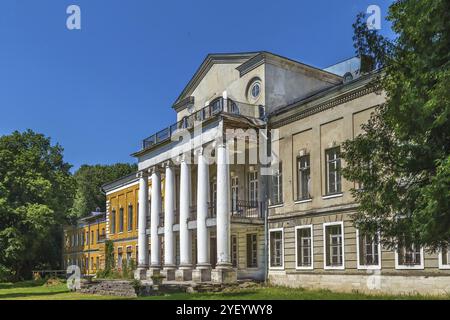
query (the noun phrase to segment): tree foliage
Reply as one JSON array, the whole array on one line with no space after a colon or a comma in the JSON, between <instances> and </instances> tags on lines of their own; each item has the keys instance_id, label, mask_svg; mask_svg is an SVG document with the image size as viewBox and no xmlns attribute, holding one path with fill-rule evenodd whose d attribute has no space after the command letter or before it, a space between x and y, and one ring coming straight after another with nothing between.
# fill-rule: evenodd
<instances>
[{"instance_id":1,"label":"tree foliage","mask_svg":"<svg viewBox=\"0 0 450 320\"><path fill-rule=\"evenodd\" d=\"M67 210L72 206L74 187L74 182L69 170L71 166L63 160L63 148L57 144L52 146L50 139L41 134L29 130L22 133L16 131L11 134L0 137L0 278L10 278L17 279L29 276L33 268L57 268L61 260L62 236L62 226L65 222Z\"/></svg>"},{"instance_id":2,"label":"tree foliage","mask_svg":"<svg viewBox=\"0 0 450 320\"><path fill-rule=\"evenodd\" d=\"M101 211L105 211L106 201L105 194L101 191L101 187L104 183L115 180L121 177L136 171L137 167L135 164L119 163L118 164L108 165L83 165L76 171L74 175L77 187L74 204L71 210L71 216L75 218L82 217L99 208Z\"/></svg>"},{"instance_id":3,"label":"tree foliage","mask_svg":"<svg viewBox=\"0 0 450 320\"><path fill-rule=\"evenodd\" d=\"M444 0L428 1L405 0L395 2L390 6L388 18L396 35L394 40L385 39L375 31L367 29L363 15L359 15L354 26L355 34L354 38L356 53L370 58L374 66L383 68L374 82L386 95L386 103L378 108L369 121L363 128L365 132L354 139L344 144L344 155L347 165L343 171L345 178L363 184L363 189L351 191L360 204L359 211L354 217L355 225L363 231L381 231L383 243L389 246L396 246L399 240L414 242L434 250L445 244L450 238L450 125L449 121L450 103L450 41L449 36L450 2Z\"/></svg>"}]
</instances>

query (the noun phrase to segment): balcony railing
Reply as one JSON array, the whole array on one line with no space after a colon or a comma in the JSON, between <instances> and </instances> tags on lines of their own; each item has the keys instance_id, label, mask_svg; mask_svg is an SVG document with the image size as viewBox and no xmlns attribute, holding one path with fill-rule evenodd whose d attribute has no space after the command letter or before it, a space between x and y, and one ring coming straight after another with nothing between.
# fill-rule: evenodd
<instances>
[{"instance_id":1,"label":"balcony railing","mask_svg":"<svg viewBox=\"0 0 450 320\"><path fill-rule=\"evenodd\" d=\"M232 216L234 217L251 218L261 218L262 216L260 213L259 206L257 201L232 200Z\"/></svg>"},{"instance_id":2,"label":"balcony railing","mask_svg":"<svg viewBox=\"0 0 450 320\"><path fill-rule=\"evenodd\" d=\"M224 98L220 98L215 100L207 106L171 125L143 140L143 148L144 150L153 146L169 140L177 131L189 129L193 128L196 122L202 122L214 117L221 112L225 110L227 112L233 114L262 119L264 116L264 107L234 101L230 99L227 99L226 108L224 108Z\"/></svg>"}]
</instances>

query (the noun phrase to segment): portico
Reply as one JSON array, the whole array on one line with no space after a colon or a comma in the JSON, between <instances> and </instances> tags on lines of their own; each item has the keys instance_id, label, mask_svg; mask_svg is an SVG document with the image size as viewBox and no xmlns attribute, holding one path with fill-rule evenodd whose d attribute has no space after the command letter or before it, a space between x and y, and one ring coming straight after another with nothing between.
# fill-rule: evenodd
<instances>
[{"instance_id":1,"label":"portico","mask_svg":"<svg viewBox=\"0 0 450 320\"><path fill-rule=\"evenodd\" d=\"M169 160L139 172L140 197L148 199L148 185L151 178L150 217L150 226L147 226L148 207L145 201L143 205L139 201L139 230L150 230L151 258L148 257L149 252L145 245L147 241L147 233L139 232L139 256L137 277L142 278L149 277L160 272L168 280L188 281L193 280L199 282L209 281L222 282L229 282L236 281L236 271L232 266L230 251L231 201L229 184L230 178L229 150L226 144L222 143L216 147L217 158L216 171L217 190L213 200L210 188L210 174L211 160L207 156L204 147L197 148L192 155L187 154L177 157L175 161ZM209 233L215 232L216 238L216 255L215 268L211 269ZM159 239L160 221L159 217L162 210L162 203L164 203L163 237L164 241L164 264L160 261L161 243ZM177 265L175 259L176 246L175 239L175 233L179 234L179 264ZM192 173L196 174L196 205L193 206L193 192ZM196 264L192 260L192 238L196 235ZM160 188L164 181L164 193ZM179 188L175 187L179 178ZM175 194L178 188L179 197Z\"/></svg>"}]
</instances>

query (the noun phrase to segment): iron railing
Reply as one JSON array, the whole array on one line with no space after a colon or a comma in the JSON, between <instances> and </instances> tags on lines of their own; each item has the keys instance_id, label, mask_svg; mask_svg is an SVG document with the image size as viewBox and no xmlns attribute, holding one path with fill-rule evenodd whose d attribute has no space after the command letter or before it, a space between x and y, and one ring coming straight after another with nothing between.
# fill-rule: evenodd
<instances>
[{"instance_id":1,"label":"iron railing","mask_svg":"<svg viewBox=\"0 0 450 320\"><path fill-rule=\"evenodd\" d=\"M259 203L256 201L234 200L232 202L232 216L236 217L249 218L260 218L262 217L260 213L259 207Z\"/></svg>"},{"instance_id":2,"label":"iron railing","mask_svg":"<svg viewBox=\"0 0 450 320\"><path fill-rule=\"evenodd\" d=\"M230 99L226 99L226 108L224 108L225 103L223 98L219 98L210 103L209 105L204 107L196 112L169 126L148 137L143 140L143 148L144 150L158 144L171 139L174 134L179 131L193 128L196 122L202 122L214 117L223 111L233 114L241 115L249 117L262 119L264 116L264 107L234 101Z\"/></svg>"}]
</instances>

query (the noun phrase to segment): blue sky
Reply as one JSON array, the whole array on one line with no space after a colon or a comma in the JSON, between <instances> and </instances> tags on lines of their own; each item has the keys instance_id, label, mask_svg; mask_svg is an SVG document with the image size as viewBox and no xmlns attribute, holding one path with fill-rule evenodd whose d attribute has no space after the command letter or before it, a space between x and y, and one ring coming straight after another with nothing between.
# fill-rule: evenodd
<instances>
[{"instance_id":1,"label":"blue sky","mask_svg":"<svg viewBox=\"0 0 450 320\"><path fill-rule=\"evenodd\" d=\"M118 162L135 162L130 154L140 148L141 139L176 121L171 105L208 53L267 50L306 63L323 68L353 55L351 26L357 13L365 10L371 4L379 4L384 18L390 1L337 1L329 0L299 1L238 1L190 0L178 1L116 0L2 0L0 4L0 135L29 128L49 136L64 147L65 160L73 164L75 169L82 164L108 164ZM82 30L67 30L66 25L66 9L71 3L81 7ZM381 30L385 35L390 33L387 23L383 21Z\"/></svg>"}]
</instances>

